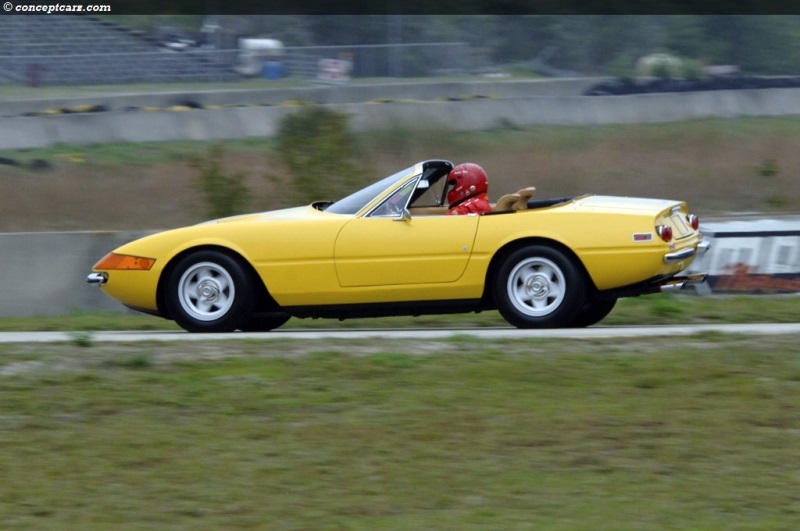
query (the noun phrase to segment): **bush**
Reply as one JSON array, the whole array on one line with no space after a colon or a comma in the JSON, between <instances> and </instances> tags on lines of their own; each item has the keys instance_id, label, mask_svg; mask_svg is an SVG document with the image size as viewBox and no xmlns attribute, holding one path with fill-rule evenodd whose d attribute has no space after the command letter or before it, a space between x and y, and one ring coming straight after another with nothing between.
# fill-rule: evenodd
<instances>
[{"instance_id":1,"label":"bush","mask_svg":"<svg viewBox=\"0 0 800 531\"><path fill-rule=\"evenodd\" d=\"M242 213L247 203L249 192L245 184L246 173L241 172L227 175L222 168L222 159L224 155L224 147L220 144L212 144L204 155L195 155L189 159L189 165L198 172L195 181L196 187L203 196L207 207L207 216L214 218L220 218Z\"/></svg>"},{"instance_id":2,"label":"bush","mask_svg":"<svg viewBox=\"0 0 800 531\"><path fill-rule=\"evenodd\" d=\"M703 71L702 66L699 61L694 60L690 60L686 59L688 60L683 60L681 68L682 73L682 77L685 79L694 81L703 79L705 77Z\"/></svg>"},{"instance_id":3,"label":"bush","mask_svg":"<svg viewBox=\"0 0 800 531\"><path fill-rule=\"evenodd\" d=\"M359 168L353 161L357 157L356 144L348 128L348 115L320 106L312 105L285 117L279 126L277 146L279 157L288 169L292 177L295 199L302 202L313 200L333 200L353 191L354 186L361 181Z\"/></svg>"},{"instance_id":4,"label":"bush","mask_svg":"<svg viewBox=\"0 0 800 531\"><path fill-rule=\"evenodd\" d=\"M618 56L609 64L608 73L612 76L620 80L627 82L633 80L636 76L636 72L632 61L629 55L623 54Z\"/></svg>"}]
</instances>

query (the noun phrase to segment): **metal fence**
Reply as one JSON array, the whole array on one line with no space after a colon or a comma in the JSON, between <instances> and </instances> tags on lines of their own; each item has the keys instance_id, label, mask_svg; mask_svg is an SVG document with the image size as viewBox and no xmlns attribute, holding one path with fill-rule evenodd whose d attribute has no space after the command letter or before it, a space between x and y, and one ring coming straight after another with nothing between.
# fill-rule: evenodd
<instances>
[{"instance_id":1,"label":"metal fence","mask_svg":"<svg viewBox=\"0 0 800 531\"><path fill-rule=\"evenodd\" d=\"M319 73L319 61L326 59L338 59L352 62L351 76L373 78L378 77L423 77L457 73L466 74L480 67L471 58L470 47L464 43L415 43L407 44L308 47L287 48L285 61L289 75L294 77L305 78L317 77Z\"/></svg>"},{"instance_id":2,"label":"metal fence","mask_svg":"<svg viewBox=\"0 0 800 531\"><path fill-rule=\"evenodd\" d=\"M24 47L18 47L19 53L7 46L0 49L0 84L27 86L100 85L143 83L206 82L225 82L249 77L313 79L326 80L321 64L346 65L346 72L341 72L344 78L421 77L472 73L481 68L465 43L416 43L410 44L309 47L288 47L270 56L245 58L243 52L237 49L225 50L194 48L182 51L153 48L149 51L129 52L106 51L101 49L78 53L64 53L69 47L57 46L47 54L40 48L37 53L27 53ZM327 77L328 81L335 81L335 77Z\"/></svg>"}]
</instances>

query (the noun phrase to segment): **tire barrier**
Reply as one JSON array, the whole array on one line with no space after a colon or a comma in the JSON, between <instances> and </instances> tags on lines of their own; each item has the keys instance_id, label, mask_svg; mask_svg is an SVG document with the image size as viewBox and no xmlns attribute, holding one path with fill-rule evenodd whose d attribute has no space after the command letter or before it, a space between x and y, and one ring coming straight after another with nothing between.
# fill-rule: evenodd
<instances>
[{"instance_id":1,"label":"tire barrier","mask_svg":"<svg viewBox=\"0 0 800 531\"><path fill-rule=\"evenodd\" d=\"M768 77L739 76L735 77L716 77L694 80L665 78L649 79L622 79L606 81L594 85L585 91L584 95L590 96L623 95L663 93L709 91L732 90L749 90L783 88L800 88L800 77Z\"/></svg>"}]
</instances>

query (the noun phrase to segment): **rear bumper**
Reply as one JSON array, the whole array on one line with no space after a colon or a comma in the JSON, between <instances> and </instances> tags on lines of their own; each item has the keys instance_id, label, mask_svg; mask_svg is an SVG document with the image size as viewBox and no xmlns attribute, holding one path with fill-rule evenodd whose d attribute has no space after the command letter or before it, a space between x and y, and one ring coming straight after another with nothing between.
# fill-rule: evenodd
<instances>
[{"instance_id":1,"label":"rear bumper","mask_svg":"<svg viewBox=\"0 0 800 531\"><path fill-rule=\"evenodd\" d=\"M685 249L673 253L669 253L664 256L664 263L669 264L674 264L694 257L697 255L705 254L710 248L710 243L705 240L701 240L698 244L696 249L692 248Z\"/></svg>"},{"instance_id":2,"label":"rear bumper","mask_svg":"<svg viewBox=\"0 0 800 531\"><path fill-rule=\"evenodd\" d=\"M672 264L676 263L692 258L696 255L696 249L691 248L672 253L669 253L664 256L664 263L668 264Z\"/></svg>"}]
</instances>

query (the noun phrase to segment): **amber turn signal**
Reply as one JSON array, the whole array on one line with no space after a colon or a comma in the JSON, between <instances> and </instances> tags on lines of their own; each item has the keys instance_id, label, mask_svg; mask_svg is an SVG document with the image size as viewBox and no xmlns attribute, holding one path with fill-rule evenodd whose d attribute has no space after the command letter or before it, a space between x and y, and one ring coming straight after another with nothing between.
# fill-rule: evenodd
<instances>
[{"instance_id":1,"label":"amber turn signal","mask_svg":"<svg viewBox=\"0 0 800 531\"><path fill-rule=\"evenodd\" d=\"M100 270L150 270L155 263L155 259L150 258L119 254L112 252L105 256L94 265L93 269Z\"/></svg>"}]
</instances>

